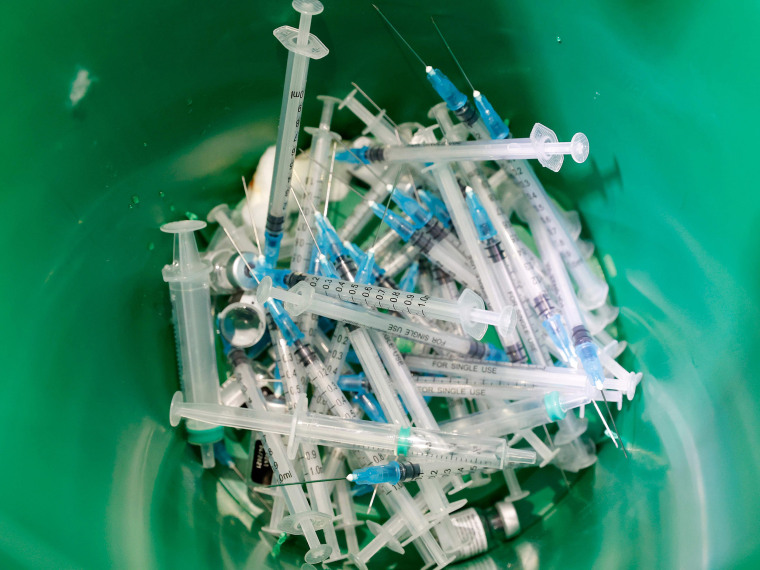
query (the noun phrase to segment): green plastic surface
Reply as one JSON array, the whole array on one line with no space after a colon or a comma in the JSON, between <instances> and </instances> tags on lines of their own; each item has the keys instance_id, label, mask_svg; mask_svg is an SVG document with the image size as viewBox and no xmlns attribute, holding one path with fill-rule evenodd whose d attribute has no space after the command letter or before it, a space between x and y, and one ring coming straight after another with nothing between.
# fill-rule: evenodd
<instances>
[{"instance_id":1,"label":"green plastic surface","mask_svg":"<svg viewBox=\"0 0 760 570\"><path fill-rule=\"evenodd\" d=\"M69 568L163 568L278 567L293 542L288 540L278 561L266 556L275 538L260 538L257 526L218 484L218 473L204 473L181 431L169 427L168 405L178 385L168 294L159 269L171 259L171 240L159 232L158 225L241 198L240 178L275 139L286 55L271 30L298 21L288 2L49 2L24 3L12 0L0 6L2 164L3 258L3 390L0 404L3 462L0 490L0 567ZM609 277L614 301L621 306L620 328L631 347L627 363L646 374L639 395L617 420L632 459L606 445L596 466L543 521L492 555L499 566L685 568L758 567L759 458L756 372L749 358L760 342L757 258L760 199L746 170L757 160L745 148L757 135L759 9L755 3L514 1L506 2L383 2L382 7L428 62L442 69L464 90L464 84L428 21L433 14L475 84L507 119L517 136L526 136L535 121L551 126L563 141L579 130L589 135L592 156L584 166L568 161L558 175L541 169L540 176L564 204L577 203ZM310 66L303 124L317 124L320 93L345 96L354 80L398 121L423 121L435 98L418 63L392 37L368 3L327 1L324 13L314 18L313 31L332 52ZM75 108L70 105L70 87L80 69L88 70L93 82ZM344 111L336 114L335 131L357 134L360 126Z\"/></svg>"}]
</instances>

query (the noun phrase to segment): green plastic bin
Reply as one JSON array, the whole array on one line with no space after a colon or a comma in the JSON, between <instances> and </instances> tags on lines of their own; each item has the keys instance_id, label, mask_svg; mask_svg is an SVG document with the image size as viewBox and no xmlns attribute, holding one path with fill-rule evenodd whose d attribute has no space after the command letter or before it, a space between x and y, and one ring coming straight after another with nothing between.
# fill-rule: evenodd
<instances>
[{"instance_id":1,"label":"green plastic bin","mask_svg":"<svg viewBox=\"0 0 760 570\"><path fill-rule=\"evenodd\" d=\"M3 299L2 484L0 488L0 568L220 568L277 566L236 504L201 467L179 431L168 426L168 404L178 385L167 290L159 269L171 259L171 240L158 231L159 224L241 199L240 175L249 174L263 150L275 140L286 56L271 30L298 21L288 1L9 2L0 6L2 165ZM757 159L742 149L758 135L757 3L496 1L466 2L382 2L382 7L426 60L466 87L428 21L433 14L473 81L523 136L536 121L550 126L563 138L582 130L591 140L591 159L584 165L567 163L558 175L542 169L539 175L564 203L577 203L607 271L614 301L621 306L620 328L631 347L628 364L646 374L639 395L617 420L632 456L629 461L607 444L598 463L546 519L492 555L498 567L758 568L757 514L760 510L757 376L750 357L760 342L758 300L760 198L747 171ZM422 120L436 99L417 61L400 46L368 3L325 0L325 13L314 18L313 31L331 50L327 58L311 63L303 124L317 124L320 94L346 95L354 80L398 121ZM358 134L359 124L345 110L336 115L336 131ZM86 71L90 82L85 95L72 106L72 82Z\"/></svg>"}]
</instances>

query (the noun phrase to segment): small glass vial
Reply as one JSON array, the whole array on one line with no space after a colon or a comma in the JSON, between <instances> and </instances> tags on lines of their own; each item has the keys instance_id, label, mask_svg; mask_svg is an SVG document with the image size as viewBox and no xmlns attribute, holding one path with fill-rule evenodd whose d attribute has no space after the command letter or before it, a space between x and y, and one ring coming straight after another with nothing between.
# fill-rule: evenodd
<instances>
[{"instance_id":1,"label":"small glass vial","mask_svg":"<svg viewBox=\"0 0 760 570\"><path fill-rule=\"evenodd\" d=\"M530 517L527 510L523 513L519 514L515 504L509 501L500 501L493 506L485 509L477 508L468 508L453 514L451 519L464 544L463 548L457 553L457 560L463 560L486 552L501 542L509 540L521 532L521 520Z\"/></svg>"}]
</instances>

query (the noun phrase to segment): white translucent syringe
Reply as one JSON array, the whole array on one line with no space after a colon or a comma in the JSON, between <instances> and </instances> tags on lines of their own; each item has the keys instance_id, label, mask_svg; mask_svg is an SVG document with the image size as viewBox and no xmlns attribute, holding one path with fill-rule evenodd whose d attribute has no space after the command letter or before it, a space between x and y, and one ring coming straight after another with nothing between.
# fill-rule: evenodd
<instances>
[{"instance_id":1,"label":"white translucent syringe","mask_svg":"<svg viewBox=\"0 0 760 570\"><path fill-rule=\"evenodd\" d=\"M498 257L502 255L496 250L504 248L510 269L515 273L514 287L508 287L507 296L514 296L518 320L518 330L533 363L543 365L546 359L539 347L539 342L530 324L533 320L527 312L522 310L522 300L523 294L533 313L542 320L542 325L560 352L561 359L566 363L571 363L573 356L568 337L559 313L554 307L537 273L536 263L529 257L523 254L522 243L513 228L508 216L504 214L490 183L481 171L474 163L464 161L459 163L471 185L476 199L467 197L468 207L480 206L485 212L477 223L480 240L492 238L488 245ZM431 109L429 116L436 119L448 141L464 140L452 122L445 103L440 103ZM510 285L512 280L509 274L496 280L502 285ZM490 256L496 273L500 270L498 261ZM483 220L495 230L496 235L487 228L482 227ZM495 241L497 237L502 240L498 246Z\"/></svg>"},{"instance_id":2,"label":"white translucent syringe","mask_svg":"<svg viewBox=\"0 0 760 570\"><path fill-rule=\"evenodd\" d=\"M488 381L505 385L546 388L563 392L583 393L595 400L603 400L602 394L588 382L586 374L577 370L551 366L543 368L538 366L519 364L487 362L472 360L452 360L451 358L414 356L409 355L405 359L406 364L411 370L428 374L444 374L449 377L466 378L471 386L477 386ZM603 383L605 394L609 401L621 401L622 391L628 389L628 383L612 378L606 378ZM442 382L447 381L442 377Z\"/></svg>"},{"instance_id":3,"label":"white translucent syringe","mask_svg":"<svg viewBox=\"0 0 760 570\"><path fill-rule=\"evenodd\" d=\"M219 405L185 403L181 392L177 392L173 398L170 413L171 424L176 427L182 418L193 419L211 424L289 436L289 448L303 441L319 445L336 446L351 450L370 451L450 462L454 464L476 465L485 468L501 469L505 461L531 463L534 458L530 452L507 448L504 439L473 437L417 428L402 428L388 424L307 413L302 409L291 415L267 412L260 412L242 408L231 408Z\"/></svg>"},{"instance_id":4,"label":"white translucent syringe","mask_svg":"<svg viewBox=\"0 0 760 570\"><path fill-rule=\"evenodd\" d=\"M169 285L173 314L177 355L182 389L188 402L215 404L219 402L219 387L210 294L210 278L211 266L208 262L201 260L193 232L205 227L207 223L197 220L184 220L161 225L161 231L174 235L173 263L162 268L163 278ZM200 446L203 466L212 469L215 464L213 444L223 438L223 431L219 426L192 420L186 425L189 443Z\"/></svg>"},{"instance_id":5,"label":"white translucent syringe","mask_svg":"<svg viewBox=\"0 0 760 570\"><path fill-rule=\"evenodd\" d=\"M556 172L561 168L565 155L571 155L577 164L584 162L589 154L589 141L583 133L576 133L570 142L559 142L554 131L536 122L529 138L482 141L473 141L445 144L422 144L403 146L371 146L356 150L356 155L369 163L384 162L388 163L429 162L440 162L536 159L544 166Z\"/></svg>"},{"instance_id":6,"label":"white translucent syringe","mask_svg":"<svg viewBox=\"0 0 760 570\"><path fill-rule=\"evenodd\" d=\"M585 395L575 395L567 396L555 391L542 397L527 399L518 401L452 420L441 422L441 429L454 433L463 433L488 437L501 437L546 424L558 421L564 418L569 411L590 402Z\"/></svg>"},{"instance_id":7,"label":"white translucent syringe","mask_svg":"<svg viewBox=\"0 0 760 570\"><path fill-rule=\"evenodd\" d=\"M488 306L495 311L502 311L508 304L502 299L499 288L487 259L479 243L476 229L455 176L450 166L445 164L434 164L431 171L441 192L442 197L450 214L458 235L470 256L477 272L478 278L482 285L481 290L485 296ZM497 328L497 332L504 348L512 362L522 362L526 360L526 354L519 336L514 329L505 331ZM429 133L432 141L434 139L433 134Z\"/></svg>"},{"instance_id":8,"label":"white translucent syringe","mask_svg":"<svg viewBox=\"0 0 760 570\"><path fill-rule=\"evenodd\" d=\"M514 325L514 307L508 305L499 313L485 309L485 303L479 295L470 289L465 289L456 301L371 285L367 285L330 278L306 274L293 273L287 278L287 282L295 286L299 282L305 282L314 289L316 293L347 302L374 308L386 309L399 313L418 315L431 319L442 320L459 324L471 337L481 340L490 324L508 330Z\"/></svg>"},{"instance_id":9,"label":"white translucent syringe","mask_svg":"<svg viewBox=\"0 0 760 570\"><path fill-rule=\"evenodd\" d=\"M283 301L288 312L295 316L307 311L358 326L363 326L437 348L473 357L489 360L499 360L504 358L502 351L492 345L475 341L471 339L436 330L396 317L377 312L373 312L359 306L316 293L314 288L305 283L298 284L290 291L272 286L271 278L265 276L257 291L257 297L262 304L271 298Z\"/></svg>"},{"instance_id":10,"label":"white translucent syringe","mask_svg":"<svg viewBox=\"0 0 760 570\"><path fill-rule=\"evenodd\" d=\"M294 247L289 268L293 271L307 271L313 248L309 228L314 225L314 208L322 201L324 184L328 171L327 166L329 159L331 142L340 141L342 137L330 130L334 106L341 101L337 98L326 96L317 96L323 103L322 112L318 128L304 126L304 130L312 136L311 147L309 155L309 170L304 186L303 198L300 202L304 215L299 218L296 226Z\"/></svg>"},{"instance_id":11,"label":"white translucent syringe","mask_svg":"<svg viewBox=\"0 0 760 570\"><path fill-rule=\"evenodd\" d=\"M528 209L526 216L547 271L551 276L562 302L562 309L567 322L570 328L575 352L587 376L589 383L599 390L605 382L604 371L598 355L598 348L593 342L580 312L570 280L560 255L553 246L548 231L534 211ZM624 444L617 433L614 418L605 399L608 415L614 431L609 428L598 406L594 403L598 413L616 447L619 441L624 454L627 458L627 452Z\"/></svg>"},{"instance_id":12,"label":"white translucent syringe","mask_svg":"<svg viewBox=\"0 0 760 570\"><path fill-rule=\"evenodd\" d=\"M291 5L300 14L299 29L284 25L274 30L274 35L289 51L274 163L274 172L270 191L265 233L265 259L272 268L277 263L287 209L288 192L290 188L294 162L296 155L308 68L310 59L319 59L327 55L329 51L315 35L309 33L312 16L323 12L323 5L317 0L294 0Z\"/></svg>"},{"instance_id":13,"label":"white translucent syringe","mask_svg":"<svg viewBox=\"0 0 760 570\"><path fill-rule=\"evenodd\" d=\"M326 500L327 505L318 506L319 511L312 510L300 485L282 486L290 515L282 519L278 525L281 530L290 534L304 534L310 548L305 557L306 562L313 564L327 560L332 553L340 555L335 534L332 524L332 510L328 496L322 498ZM238 349L230 353L230 359L236 375L245 393L249 410L267 413L267 405L259 388L251 365L244 353ZM294 466L287 454L281 435L265 432L262 441L278 484L296 480L298 476ZM322 545L315 530L324 529L328 544ZM314 485L311 490L313 499L320 490L321 485ZM329 509L330 513L325 512L322 508Z\"/></svg>"},{"instance_id":14,"label":"white translucent syringe","mask_svg":"<svg viewBox=\"0 0 760 570\"><path fill-rule=\"evenodd\" d=\"M242 252L252 253L258 251L258 249L249 238L243 226L238 226L232 221L230 208L225 204L220 204L207 213L207 221L210 223L218 223L223 230L228 242L232 242L234 248L238 248ZM225 243L223 239L221 243Z\"/></svg>"}]
</instances>

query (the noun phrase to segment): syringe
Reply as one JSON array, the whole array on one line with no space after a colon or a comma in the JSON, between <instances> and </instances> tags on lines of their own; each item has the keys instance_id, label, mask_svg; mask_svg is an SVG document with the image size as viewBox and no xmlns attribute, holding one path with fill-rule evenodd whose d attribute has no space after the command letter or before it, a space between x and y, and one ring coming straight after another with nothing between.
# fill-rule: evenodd
<instances>
[{"instance_id":1,"label":"syringe","mask_svg":"<svg viewBox=\"0 0 760 570\"><path fill-rule=\"evenodd\" d=\"M214 332L212 321L209 275L211 271L210 263L201 260L193 232L205 227L207 223L197 220L185 220L164 224L160 230L174 235L173 263L162 268L163 280L169 283L173 314L176 346L182 390L189 402L215 404L219 402L219 382L216 359ZM209 469L215 466L213 444L223 439L223 431L220 427L201 422L191 421L186 425L189 443L200 446L203 467Z\"/></svg>"},{"instance_id":2,"label":"syringe","mask_svg":"<svg viewBox=\"0 0 760 570\"><path fill-rule=\"evenodd\" d=\"M492 383L510 386L544 388L566 392L583 393L595 400L601 400L604 396L593 386L589 385L586 374L573 369L551 366L545 367L499 362L487 362L472 360L454 360L442 357L428 357L407 355L405 359L406 364L411 370L428 374L445 375L451 377L468 379L468 384L478 387L487 380ZM623 389L627 388L627 383L613 378L606 378L603 385L605 393L610 398L621 398ZM447 382L447 378L441 378L441 382ZM428 381L437 381L432 376Z\"/></svg>"},{"instance_id":3,"label":"syringe","mask_svg":"<svg viewBox=\"0 0 760 570\"><path fill-rule=\"evenodd\" d=\"M340 136L330 130L334 106L340 101L336 98L325 96L318 96L323 104L322 112L318 128L308 127L303 128L306 132L312 135L309 169L305 184L302 205L304 212L304 216L299 218L296 228L294 249L291 257L290 270L295 271L308 271L313 247L310 235L310 225L313 225L313 214L315 205L321 203L323 183L326 175L325 165L328 161L331 142L341 140Z\"/></svg>"},{"instance_id":4,"label":"syringe","mask_svg":"<svg viewBox=\"0 0 760 570\"><path fill-rule=\"evenodd\" d=\"M506 304L500 296L498 286L483 252L479 246L477 233L456 179L450 166L445 164L434 164L431 171L437 183L460 239L466 248L473 261L479 279L482 285L481 289L486 298L488 306L495 311L502 311ZM497 332L510 361L515 362L522 362L526 360L526 354L518 335L514 330L504 331L497 328Z\"/></svg>"},{"instance_id":5,"label":"syringe","mask_svg":"<svg viewBox=\"0 0 760 570\"><path fill-rule=\"evenodd\" d=\"M552 360L545 353L530 323L512 278L506 259L506 255L499 238L488 216L471 187L466 188L466 201L477 231L478 237L486 257L490 263L492 272L499 289L502 299L512 303L515 307L518 331L532 363L543 367Z\"/></svg>"},{"instance_id":6,"label":"syringe","mask_svg":"<svg viewBox=\"0 0 760 570\"><path fill-rule=\"evenodd\" d=\"M473 357L488 360L504 360L504 353L494 346L442 331L437 331L400 318L377 312L371 312L361 307L322 295L306 283L298 284L290 291L274 287L269 278L265 277L257 291L257 297L262 304L271 298L283 301L286 305L286 310L296 316L306 311L359 326L369 327L376 330L428 345L441 350L446 350Z\"/></svg>"},{"instance_id":7,"label":"syringe","mask_svg":"<svg viewBox=\"0 0 760 570\"><path fill-rule=\"evenodd\" d=\"M478 467L452 465L445 462L433 462L421 461L417 462L405 461L392 461L384 465L375 465L355 470L347 476L348 480L358 485L374 485L384 483L394 484L422 480L438 480L453 476L464 476L476 471ZM527 456L517 463L524 465L530 465ZM534 461L536 455L532 452L525 452L533 455Z\"/></svg>"},{"instance_id":8,"label":"syringe","mask_svg":"<svg viewBox=\"0 0 760 570\"><path fill-rule=\"evenodd\" d=\"M509 217L504 214L488 181L473 163L460 163L473 187L474 197L467 200L472 212L474 207L479 212L473 212L473 216L479 216L483 221L492 224L490 229L476 224L481 239L484 230L488 230L486 239L495 239L497 233L509 259L518 283L522 288L533 311L542 322L543 327L559 351L562 359L565 363L571 363L574 357L567 332L562 322L560 313L555 308L537 273L535 265L530 258L523 254L520 240L509 221ZM460 140L443 102L431 108L429 116L435 118L448 140ZM537 342L533 333L525 328L530 320L527 315L523 315L526 322L520 330L524 340ZM519 301L518 290L508 292L516 297L515 301ZM499 279L500 284L507 284L505 280ZM494 127L488 131L498 130ZM492 227L496 232L489 231Z\"/></svg>"},{"instance_id":9,"label":"syringe","mask_svg":"<svg viewBox=\"0 0 760 570\"><path fill-rule=\"evenodd\" d=\"M343 152L336 154L336 160L355 162L359 159L366 164L385 163L424 163L436 162L440 163L462 161L516 160L537 159L544 166L556 172L560 170L565 155L570 155L576 163L584 163L589 153L589 141L583 133L576 133L569 142L559 142L554 131L537 122L532 129L529 138L483 141L468 141L444 144L420 144L404 146L396 145L376 145L353 149L353 153Z\"/></svg>"},{"instance_id":10,"label":"syringe","mask_svg":"<svg viewBox=\"0 0 760 570\"><path fill-rule=\"evenodd\" d=\"M183 418L235 428L289 436L288 449L303 441L314 444L355 450L386 453L408 457L424 458L499 470L505 462L532 458L522 450L508 449L503 438L475 437L417 428L400 428L394 425L355 419L348 419L309 413L297 409L293 415L258 411L242 408L231 408L214 404L195 404L185 402L181 392L177 392L173 398L170 413L171 425L176 426Z\"/></svg>"},{"instance_id":11,"label":"syringe","mask_svg":"<svg viewBox=\"0 0 760 570\"><path fill-rule=\"evenodd\" d=\"M425 255L440 265L455 277L459 281L471 288L478 288L477 276L473 272L471 267L465 258L458 252L454 253L445 241L441 233L433 234L426 232L420 227L407 221L387 208L372 202L369 205L377 217L383 220L406 242L412 243Z\"/></svg>"},{"instance_id":12,"label":"syringe","mask_svg":"<svg viewBox=\"0 0 760 570\"><path fill-rule=\"evenodd\" d=\"M369 191L364 194L365 200L356 205L349 216L341 226L339 235L344 240L353 240L373 217L373 214L368 205L367 202L371 200L379 203L384 200L393 188L392 182L398 178L401 165L391 165L384 172L380 174L380 178L372 182Z\"/></svg>"},{"instance_id":13,"label":"syringe","mask_svg":"<svg viewBox=\"0 0 760 570\"><path fill-rule=\"evenodd\" d=\"M579 288L581 304L588 310L601 306L608 293L607 285L590 271L588 265L580 254L574 240L568 233L566 225L561 221L542 185L536 177L531 165L525 160L498 160L497 163L516 187L520 188L548 228L552 241L561 254ZM446 105L459 119L476 139L502 139L508 135L508 129L490 104L481 93L473 88L473 95L480 113L472 107L464 94L459 91L448 78L437 70L427 67L426 72L434 88ZM472 85L442 34L438 31L445 44L468 83ZM388 22L393 30L422 63L419 57L394 27ZM578 139L579 147L583 146L583 141ZM588 140L584 143L588 154Z\"/></svg>"},{"instance_id":14,"label":"syringe","mask_svg":"<svg viewBox=\"0 0 760 570\"><path fill-rule=\"evenodd\" d=\"M501 437L564 419L568 411L589 403L589 399L584 395L565 395L555 391L541 397L522 400L459 418L442 422L438 425L444 430L453 433L463 433L491 437Z\"/></svg>"},{"instance_id":15,"label":"syringe","mask_svg":"<svg viewBox=\"0 0 760 570\"><path fill-rule=\"evenodd\" d=\"M323 496L322 505L318 505L320 512L312 511L301 486L283 486L288 509L291 514L282 520L279 525L281 529L292 534L304 534L311 548L304 559L309 563L317 563L329 558L331 553L337 549L336 555L340 555L332 524L332 509L329 505L329 497ZM266 403L257 384L252 368L243 351L235 350L230 353L229 357L238 379L245 392L249 409L263 413L268 413ZM298 475L287 453L281 436L270 432L265 432L262 440L271 466L279 483L291 481ZM329 542L334 544L321 544L316 533L317 529L324 529Z\"/></svg>"},{"instance_id":16,"label":"syringe","mask_svg":"<svg viewBox=\"0 0 760 570\"><path fill-rule=\"evenodd\" d=\"M255 246L246 233L244 227L239 227L232 221L230 208L225 204L219 204L207 213L207 221L210 223L218 223L234 247L238 248L243 252L254 253L259 249Z\"/></svg>"},{"instance_id":17,"label":"syringe","mask_svg":"<svg viewBox=\"0 0 760 570\"><path fill-rule=\"evenodd\" d=\"M315 35L309 33L311 18L323 11L323 5L317 0L293 0L292 7L301 14L298 29L288 26L282 26L274 30L274 35L289 51L274 163L274 171L270 193L265 233L265 258L268 265L273 268L279 258L279 251L287 210L287 201L297 148L309 61L309 59L319 59L327 55L329 51Z\"/></svg>"},{"instance_id":18,"label":"syringe","mask_svg":"<svg viewBox=\"0 0 760 570\"><path fill-rule=\"evenodd\" d=\"M533 232L534 238L547 270L552 276L559 295L562 300L562 308L569 326L572 330L572 339L576 355L586 373L589 383L598 390L602 387L605 381L603 368L598 355L598 350L586 328L585 324L579 310L569 277L561 260L560 255L552 245L546 227L542 225L536 213L532 211L526 211L526 216ZM613 426L614 434L607 426L608 434L617 448L619 439L624 454L627 458L627 452L619 435L609 406L605 398L605 403L608 415ZM594 402L601 419L606 424L604 417L595 402Z\"/></svg>"},{"instance_id":19,"label":"syringe","mask_svg":"<svg viewBox=\"0 0 760 570\"><path fill-rule=\"evenodd\" d=\"M340 276L345 278L349 276L354 277L358 269L356 264L343 244L334 228L327 218L318 212L315 212L315 220L319 230L320 242L320 250L323 251L332 263Z\"/></svg>"},{"instance_id":20,"label":"syringe","mask_svg":"<svg viewBox=\"0 0 760 570\"><path fill-rule=\"evenodd\" d=\"M419 315L429 319L443 320L461 325L464 331L476 339L481 339L490 324L508 330L515 326L514 307L508 306L497 312L485 309L485 303L481 297L469 289L465 289L456 301L404 291L299 273L292 273L286 279L286 284L294 288L299 282L304 282L314 289L316 293L358 305L389 310L402 314Z\"/></svg>"}]
</instances>

